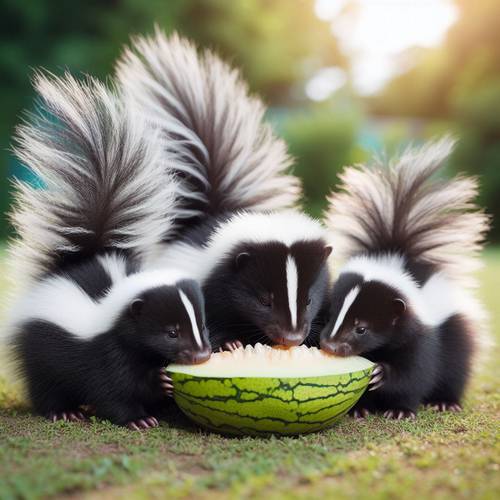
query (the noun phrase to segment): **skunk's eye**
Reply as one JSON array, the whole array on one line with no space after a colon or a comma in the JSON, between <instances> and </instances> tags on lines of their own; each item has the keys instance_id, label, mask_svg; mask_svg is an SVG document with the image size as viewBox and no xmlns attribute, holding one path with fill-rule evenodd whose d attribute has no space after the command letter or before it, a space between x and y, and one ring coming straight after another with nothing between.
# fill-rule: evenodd
<instances>
[{"instance_id":1,"label":"skunk's eye","mask_svg":"<svg viewBox=\"0 0 500 500\"><path fill-rule=\"evenodd\" d=\"M359 335L362 335L366 333L367 329L366 327L361 326L357 326L355 329L355 333Z\"/></svg>"},{"instance_id":2,"label":"skunk's eye","mask_svg":"<svg viewBox=\"0 0 500 500\"><path fill-rule=\"evenodd\" d=\"M166 332L167 335L171 338L177 338L178 336L178 329L174 327L167 327Z\"/></svg>"},{"instance_id":3,"label":"skunk's eye","mask_svg":"<svg viewBox=\"0 0 500 500\"><path fill-rule=\"evenodd\" d=\"M310 297L307 299L306 305L309 306L311 304L312 300Z\"/></svg>"},{"instance_id":4,"label":"skunk's eye","mask_svg":"<svg viewBox=\"0 0 500 500\"><path fill-rule=\"evenodd\" d=\"M264 294L259 297L259 299L260 303L264 306L269 307L271 307L273 299L273 294Z\"/></svg>"}]
</instances>

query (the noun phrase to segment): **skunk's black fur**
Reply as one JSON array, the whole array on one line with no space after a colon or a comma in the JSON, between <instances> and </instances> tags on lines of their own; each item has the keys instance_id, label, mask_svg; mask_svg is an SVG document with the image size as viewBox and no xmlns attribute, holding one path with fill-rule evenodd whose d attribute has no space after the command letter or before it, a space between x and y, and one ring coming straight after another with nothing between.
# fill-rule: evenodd
<instances>
[{"instance_id":1,"label":"skunk's black fur","mask_svg":"<svg viewBox=\"0 0 500 500\"><path fill-rule=\"evenodd\" d=\"M286 173L291 163L284 143L274 136L269 125L262 121L265 109L259 100L249 95L247 87L238 74L209 51L199 54L191 44L175 35L168 38L158 30L153 37L135 39L132 50L127 50L118 65L118 78L127 95L154 127L178 144L183 160L177 169L184 203L176 215L178 240L165 247L165 251L152 266L175 265L190 271L203 282L209 326L215 346L238 337L246 344L262 340L282 344L295 345L303 342L310 332L315 316L324 300L328 272L325 264L330 250L318 223L298 213L276 212L297 204L300 194L298 179ZM298 290L288 293L286 266L290 255L298 267ZM298 221L301 233L291 228ZM295 284L295 274L289 271L288 276ZM286 236L283 225L293 237ZM311 307L306 306L311 297Z\"/></svg>"},{"instance_id":2,"label":"skunk's black fur","mask_svg":"<svg viewBox=\"0 0 500 500\"><path fill-rule=\"evenodd\" d=\"M437 326L425 324L412 309L412 302L397 288L376 280L365 281L363 276L348 272L341 273L333 288L332 319L321 337L321 348L338 355L361 355L378 364L380 368L375 373L372 385L375 389L364 394L354 409L355 414L363 415L367 412L387 412L388 417L412 417L422 402L450 409L458 409L470 371L471 359L474 350L473 333L470 322L465 315L454 313ZM331 332L346 294L356 286L360 286L360 291L335 336L330 338Z\"/></svg>"},{"instance_id":3,"label":"skunk's black fur","mask_svg":"<svg viewBox=\"0 0 500 500\"><path fill-rule=\"evenodd\" d=\"M442 166L451 150L452 142L447 139L419 150L407 152L395 165L346 169L340 192L332 196L329 217L333 240L339 242L347 261L340 271L332 292L331 319L321 335L321 348L339 355L363 355L377 364L369 391L362 397L354 410L355 414L363 416L367 411L382 412L393 418L413 417L421 403L428 403L441 410L458 410L470 372L472 356L483 327L479 319L482 315L481 306L470 296L471 277L469 271L477 266L477 257L488 223L486 216L476 209L472 201L477 189L475 180L460 178L444 181L431 178Z\"/></svg>"},{"instance_id":4,"label":"skunk's black fur","mask_svg":"<svg viewBox=\"0 0 500 500\"><path fill-rule=\"evenodd\" d=\"M326 316L329 279L326 267L322 265L326 260L325 245L322 241L299 242L288 247L278 242L252 243L242 243L234 247L231 253L217 264L204 284L203 288L212 329L211 341L213 345L219 347L237 338L241 341L252 344L257 342L287 345L298 345L305 341L310 345L319 345L320 315ZM298 315L297 326L291 325L287 289L287 275L283 275L288 255L293 256L300 271L301 285L298 289L297 304Z\"/></svg>"},{"instance_id":5,"label":"skunk's black fur","mask_svg":"<svg viewBox=\"0 0 500 500\"><path fill-rule=\"evenodd\" d=\"M199 287L188 281L171 286L156 287L136 296L133 303L123 311L109 330L87 339L83 339L53 323L36 319L25 321L14 338L14 343L28 387L28 391L34 410L39 414L51 417L76 414L82 405L91 406L96 415L119 425L135 423L141 427L141 420L148 423L151 415L157 414L165 403L166 393L162 388L161 370L167 363L175 360L184 363L195 363L203 361L209 356L210 349L204 332L204 350L198 348L190 336L191 325L179 297L178 289L183 290L197 310L202 310L203 302ZM170 337L168 329L175 329L176 325L180 325L175 338ZM96 275L97 281L104 271Z\"/></svg>"},{"instance_id":6,"label":"skunk's black fur","mask_svg":"<svg viewBox=\"0 0 500 500\"><path fill-rule=\"evenodd\" d=\"M11 267L23 272L23 287L11 310L8 333L21 374L26 380L29 396L35 410L54 419L80 419L79 406L90 405L97 415L118 424L129 424L134 428L155 426L157 422L151 413L170 387L160 369L171 361L194 363L207 359L211 351L204 325L204 303L199 285L174 271L149 272L140 271L144 254L161 241L172 228L172 211L176 201L176 183L165 167L167 152L160 138L152 136L151 131L110 91L93 79L80 84L70 76L52 79L39 75L34 82L44 104L39 114L19 129L17 154L39 178L44 188L37 189L18 182L17 202L11 217L20 237L11 245Z\"/></svg>"}]
</instances>

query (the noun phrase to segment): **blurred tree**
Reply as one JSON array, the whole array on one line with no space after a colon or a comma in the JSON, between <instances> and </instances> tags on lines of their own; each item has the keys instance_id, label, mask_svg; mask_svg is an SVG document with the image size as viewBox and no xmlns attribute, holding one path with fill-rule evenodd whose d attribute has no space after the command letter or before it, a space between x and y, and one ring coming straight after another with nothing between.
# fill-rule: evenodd
<instances>
[{"instance_id":1,"label":"blurred tree","mask_svg":"<svg viewBox=\"0 0 500 500\"><path fill-rule=\"evenodd\" d=\"M410 71L392 80L380 94L370 101L375 113L413 116L449 120L459 135L460 141L452 160L452 169L482 176L480 201L496 219L500 219L500 199L498 195L500 188L500 31L497 23L500 18L500 2L496 0L454 0L460 10L460 18L450 30L443 45L435 49L421 50L418 62ZM500 226L494 226L491 238L500 240Z\"/></svg>"},{"instance_id":2,"label":"blurred tree","mask_svg":"<svg viewBox=\"0 0 500 500\"><path fill-rule=\"evenodd\" d=\"M355 112L339 112L337 104L325 105L320 109L292 113L288 115L283 124L283 134L290 146L290 152L295 158L294 173L300 177L303 182L306 210L313 216L320 217L327 204L327 197L338 181L338 175L344 166L353 164L365 159L362 151L356 147L357 137L361 117Z\"/></svg>"},{"instance_id":3,"label":"blurred tree","mask_svg":"<svg viewBox=\"0 0 500 500\"><path fill-rule=\"evenodd\" d=\"M470 91L477 88L491 79L496 79L500 73L500 32L498 28L498 20L500 16L500 2L496 0L454 0L460 11L459 20L450 28L443 46L431 49L412 49L413 58L417 61L413 68L392 80L372 102L375 111L391 114L430 117L440 117L444 115L451 114L455 111L454 101L460 89Z\"/></svg>"},{"instance_id":4,"label":"blurred tree","mask_svg":"<svg viewBox=\"0 0 500 500\"><path fill-rule=\"evenodd\" d=\"M289 103L292 97L290 91L297 83L302 83L309 78L313 72L325 66L345 65L346 61L339 50L328 23L319 20L314 13L314 0L241 0L237 1L217 0L199 0L188 3L179 24L180 29L202 45L212 47L225 58L242 68L253 90L257 91L273 104L282 103Z\"/></svg>"},{"instance_id":5,"label":"blurred tree","mask_svg":"<svg viewBox=\"0 0 500 500\"><path fill-rule=\"evenodd\" d=\"M127 41L130 25L142 29L151 27L153 15L149 10L155 4L161 9L166 27L172 28L164 19L174 19L179 2L161 2L154 0L148 2L101 0L75 0L70 2L53 0L3 0L0 21L0 37L2 49L0 53L0 103L2 111L0 118L0 213L4 214L9 202L9 185L7 177L17 165L12 157L7 153L14 126L20 119L21 110L32 108L33 92L31 88L30 79L34 68L42 67L58 74L67 69L76 73L87 72L103 77L111 70L114 58L119 54L120 46ZM0 222L0 239L8 233L7 222L3 216Z\"/></svg>"},{"instance_id":6,"label":"blurred tree","mask_svg":"<svg viewBox=\"0 0 500 500\"><path fill-rule=\"evenodd\" d=\"M292 3L288 0L128 0L3 0L0 21L0 38L2 49L0 53L0 103L2 111L0 118L0 214L9 203L7 178L8 162L14 163L6 152L14 126L22 109L31 107L33 94L30 85L30 78L33 68L43 67L55 73L68 69L75 73L89 73L103 78L112 72L113 63L131 34L152 32L154 22L167 31L177 30L204 46L212 47L233 64L242 68L252 90L262 94L271 104L289 102L292 98L292 88L305 81L317 68L344 63L328 25L314 16L314 0L297 0ZM3 218L0 222L0 238L6 234L7 224Z\"/></svg>"}]
</instances>

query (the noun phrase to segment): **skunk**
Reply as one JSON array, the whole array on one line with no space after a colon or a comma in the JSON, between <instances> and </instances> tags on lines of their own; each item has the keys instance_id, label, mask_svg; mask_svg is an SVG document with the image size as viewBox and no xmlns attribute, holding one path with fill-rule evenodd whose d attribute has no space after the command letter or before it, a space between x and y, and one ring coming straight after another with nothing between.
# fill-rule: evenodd
<instances>
[{"instance_id":1,"label":"skunk","mask_svg":"<svg viewBox=\"0 0 500 500\"><path fill-rule=\"evenodd\" d=\"M409 150L399 160L387 166L378 162L373 167L347 168L341 177L341 189L330 197L328 224L338 252L347 260L340 270L332 292L330 321L321 334L321 347L327 351L341 356L362 355L378 364L372 376L370 390L362 397L354 409L354 415L363 417L370 412L382 412L389 418L414 418L419 404L426 403L440 410L458 411L470 372L472 355L482 330L482 308L474 299L471 289L475 284L470 272L478 266L477 255L488 227L488 218L472 203L477 191L477 183L474 179L462 177L446 180L433 178L442 168L453 147L453 141L447 138L417 150Z\"/></svg>"},{"instance_id":2,"label":"skunk","mask_svg":"<svg viewBox=\"0 0 500 500\"><path fill-rule=\"evenodd\" d=\"M298 179L285 173L291 164L284 143L273 135L270 126L263 121L264 107L258 99L250 96L238 73L209 51L200 55L190 43L174 35L168 38L158 30L153 38L137 38L132 49L126 50L117 67L117 77L128 98L140 109L151 125L176 143L184 161L177 168L184 203L176 215L177 232L175 241L168 241L150 262L152 267L175 266L185 270L202 283L207 309L207 321L214 347L219 347L237 338L245 344L263 341L287 345L299 345L306 339L325 305L329 280L326 262L331 251L326 232L320 223L289 207L298 203L300 192Z\"/></svg>"},{"instance_id":3,"label":"skunk","mask_svg":"<svg viewBox=\"0 0 500 500\"><path fill-rule=\"evenodd\" d=\"M211 351L204 323L204 305L200 286L177 270L147 271L141 269L145 253L172 229L171 215L176 203L176 183L164 164L168 156L160 138L153 138L149 129L114 93L92 78L80 83L69 75L59 78L37 74L34 85L42 101L40 112L18 129L16 152L18 156L38 177L42 186L38 189L18 181L17 199L11 218L20 238L11 246L11 264L16 271L24 270L24 287L11 308L8 329L9 339L35 411L52 419L77 420L84 418L81 406L90 406L98 417L135 429L158 426L158 420L153 415L172 388L171 382L162 369L168 362L197 363L208 359Z\"/></svg>"}]
</instances>

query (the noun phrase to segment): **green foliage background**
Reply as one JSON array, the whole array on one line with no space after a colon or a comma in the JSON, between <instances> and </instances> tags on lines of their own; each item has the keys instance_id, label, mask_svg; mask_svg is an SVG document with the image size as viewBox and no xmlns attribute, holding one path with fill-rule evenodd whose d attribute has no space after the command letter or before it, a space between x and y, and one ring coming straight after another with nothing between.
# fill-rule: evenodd
<instances>
[{"instance_id":1,"label":"green foliage background","mask_svg":"<svg viewBox=\"0 0 500 500\"><path fill-rule=\"evenodd\" d=\"M113 72L113 62L132 35L151 32L155 23L168 32L175 30L195 40L200 46L213 48L233 64L241 68L253 91L260 93L267 101L272 103L289 102L290 89L314 70L326 65L341 63L342 59L328 25L318 20L314 15L313 0L298 0L291 9L289 0L146 0L15 0L1 0L0 31L0 108L0 213L5 213L10 201L8 176L16 166L11 155L7 152L15 124L20 120L21 111L32 107L33 94L29 82L34 69L41 67L58 74L67 69L75 73L90 73L104 79ZM3 216L0 225L0 238L8 233L7 221Z\"/></svg>"},{"instance_id":2,"label":"green foliage background","mask_svg":"<svg viewBox=\"0 0 500 500\"><path fill-rule=\"evenodd\" d=\"M318 216L325 205L325 198L336 182L338 173L345 164L366 160L377 149L397 150L410 141L417 142L451 130L461 139L450 169L482 176L481 201L494 216L500 215L500 97L500 3L496 0L454 0L462 13L440 47L418 50L417 63L410 70L394 79L376 96L368 98L357 97L348 84L333 99L315 105L305 98L304 84L320 67L339 66L349 72L349 60L342 54L327 22L319 20L314 13L314 0L71 0L0 0L0 107L0 214L5 214L10 202L9 176L24 173L8 151L15 124L20 121L23 109L33 109L33 99L30 78L35 68L42 67L57 74L67 69L77 74L90 73L104 79L112 74L114 61L131 35L151 32L155 23L169 32L175 30L195 40L200 46L213 48L232 64L240 67L252 90L261 95L270 107L270 118L289 143L297 162L294 170L304 180L306 209ZM4 216L0 220L0 239L9 233L7 221ZM495 227L491 238L500 240L500 227Z\"/></svg>"},{"instance_id":3,"label":"green foliage background","mask_svg":"<svg viewBox=\"0 0 500 500\"><path fill-rule=\"evenodd\" d=\"M460 141L452 161L454 171L480 176L482 189L479 200L494 217L494 224L491 238L500 240L500 227L495 222L500 214L500 115L500 33L498 21L500 17L500 2L496 0L454 0L460 11L460 18L449 31L445 41L439 48L422 50L419 64L406 73L393 80L371 104L372 112L423 118L431 124L436 121L447 120L447 127L454 130Z\"/></svg>"}]
</instances>

